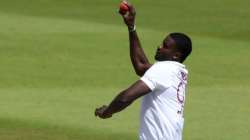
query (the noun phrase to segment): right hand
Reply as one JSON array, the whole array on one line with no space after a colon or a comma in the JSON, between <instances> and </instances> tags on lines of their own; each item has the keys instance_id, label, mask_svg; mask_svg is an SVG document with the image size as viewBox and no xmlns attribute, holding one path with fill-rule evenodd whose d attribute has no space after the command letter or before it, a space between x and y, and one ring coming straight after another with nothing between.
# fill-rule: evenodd
<instances>
[{"instance_id":1,"label":"right hand","mask_svg":"<svg viewBox=\"0 0 250 140\"><path fill-rule=\"evenodd\" d=\"M95 112L95 116L97 116L103 119L106 119L112 117L112 114L107 114L105 111L107 110L108 106L104 105L102 107L96 108Z\"/></svg>"},{"instance_id":2,"label":"right hand","mask_svg":"<svg viewBox=\"0 0 250 140\"><path fill-rule=\"evenodd\" d=\"M132 4L131 4L127 1L125 1L127 4L129 8L129 10L126 14L122 15L121 13L121 15L123 18L124 22L128 27L129 28L133 28L135 24L135 19L136 13L135 9Z\"/></svg>"}]
</instances>

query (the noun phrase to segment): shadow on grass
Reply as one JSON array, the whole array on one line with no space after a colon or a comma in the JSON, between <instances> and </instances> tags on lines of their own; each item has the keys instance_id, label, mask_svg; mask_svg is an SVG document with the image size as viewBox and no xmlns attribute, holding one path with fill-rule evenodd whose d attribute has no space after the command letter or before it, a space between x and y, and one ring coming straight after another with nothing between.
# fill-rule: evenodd
<instances>
[{"instance_id":1,"label":"shadow on grass","mask_svg":"<svg viewBox=\"0 0 250 140\"><path fill-rule=\"evenodd\" d=\"M28 122L20 120L1 118L0 119L0 139L3 140L126 140L130 140L137 139L137 136L133 134L127 133L119 133L107 132L107 130L102 130L104 131L85 128L73 128L62 126L52 125L44 123L38 122Z\"/></svg>"}]
</instances>

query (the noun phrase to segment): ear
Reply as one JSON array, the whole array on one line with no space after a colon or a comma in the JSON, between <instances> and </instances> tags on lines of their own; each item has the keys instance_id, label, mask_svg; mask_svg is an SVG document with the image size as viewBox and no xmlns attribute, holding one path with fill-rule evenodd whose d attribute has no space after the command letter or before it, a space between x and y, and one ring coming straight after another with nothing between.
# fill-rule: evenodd
<instances>
[{"instance_id":1,"label":"ear","mask_svg":"<svg viewBox=\"0 0 250 140\"><path fill-rule=\"evenodd\" d=\"M181 59L182 54L180 52L176 52L173 57L174 60L176 60L180 61Z\"/></svg>"}]
</instances>

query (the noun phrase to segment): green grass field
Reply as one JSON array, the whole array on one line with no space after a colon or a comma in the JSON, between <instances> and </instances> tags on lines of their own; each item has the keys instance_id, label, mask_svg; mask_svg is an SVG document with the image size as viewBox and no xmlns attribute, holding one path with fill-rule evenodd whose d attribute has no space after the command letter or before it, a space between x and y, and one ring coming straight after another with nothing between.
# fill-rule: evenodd
<instances>
[{"instance_id":1,"label":"green grass field","mask_svg":"<svg viewBox=\"0 0 250 140\"><path fill-rule=\"evenodd\" d=\"M2 0L0 6L0 136L0 140L136 140L139 124L139 112L140 100L136 102L124 111L115 115L112 119L102 120L94 117L94 109L104 104L108 104L118 92L127 87L138 78L135 74L130 63L128 47L128 33L117 11L119 0L95 0L91 1L81 0L12 0L6 1ZM250 101L250 67L248 63L250 59L250 43L249 39L250 33L250 12L248 0L223 0L219 1L213 0L207 1L191 0L187 1L183 0L178 1L162 0L155 1L151 0L131 0L137 9L137 27L140 38L147 55L152 63L155 50L167 34L174 31L184 32L190 35L193 41L193 53L185 63L189 69L190 74L185 113L184 140L249 140L250 134Z\"/></svg>"}]
</instances>

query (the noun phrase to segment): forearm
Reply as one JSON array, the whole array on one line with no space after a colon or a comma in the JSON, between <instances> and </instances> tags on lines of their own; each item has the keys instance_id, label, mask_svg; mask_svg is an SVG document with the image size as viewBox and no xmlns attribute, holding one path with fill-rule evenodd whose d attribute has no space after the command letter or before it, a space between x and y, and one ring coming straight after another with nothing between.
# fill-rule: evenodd
<instances>
[{"instance_id":1,"label":"forearm","mask_svg":"<svg viewBox=\"0 0 250 140\"><path fill-rule=\"evenodd\" d=\"M130 47L130 53L131 61L136 64L140 63L145 64L149 63L149 62L141 46L140 41L139 39L136 31L129 31L129 35Z\"/></svg>"},{"instance_id":2,"label":"forearm","mask_svg":"<svg viewBox=\"0 0 250 140\"><path fill-rule=\"evenodd\" d=\"M139 80L136 82L127 89L123 91L114 98L112 102L111 102L109 106L107 106L105 105L99 108L96 108L95 112L95 116L99 116L99 117L104 119L112 117L113 114L121 111L131 104L137 99L142 96L152 91L150 89L143 81Z\"/></svg>"},{"instance_id":3,"label":"forearm","mask_svg":"<svg viewBox=\"0 0 250 140\"><path fill-rule=\"evenodd\" d=\"M114 98L114 100L113 100L105 111L104 114L108 114L111 115L113 114L121 111L131 104L134 101L130 99L128 99L124 96L125 92L121 92L119 95Z\"/></svg>"},{"instance_id":4,"label":"forearm","mask_svg":"<svg viewBox=\"0 0 250 140\"><path fill-rule=\"evenodd\" d=\"M135 20L136 12L134 7L127 1L123 1L122 4L122 9L119 10L123 10L124 6L126 10L125 9L124 13L120 13L122 16L124 20L124 23L127 25L129 33L130 51L130 55L131 61L133 65L135 71L137 75L142 76L145 72L151 65L148 60L142 48L137 34L135 28Z\"/></svg>"},{"instance_id":5,"label":"forearm","mask_svg":"<svg viewBox=\"0 0 250 140\"><path fill-rule=\"evenodd\" d=\"M141 46L140 41L138 37L137 33L134 29L134 31L130 29L129 30L129 34L130 50L130 58L134 68L136 72L146 71L143 69L146 69L150 64Z\"/></svg>"}]
</instances>

